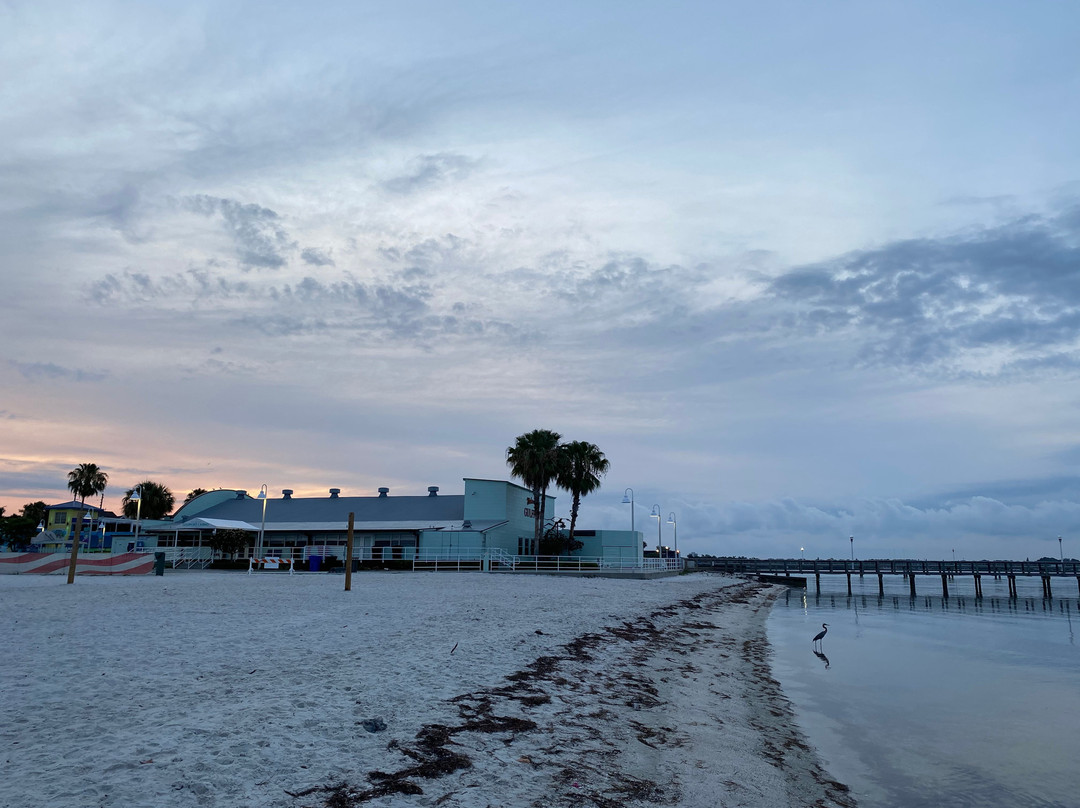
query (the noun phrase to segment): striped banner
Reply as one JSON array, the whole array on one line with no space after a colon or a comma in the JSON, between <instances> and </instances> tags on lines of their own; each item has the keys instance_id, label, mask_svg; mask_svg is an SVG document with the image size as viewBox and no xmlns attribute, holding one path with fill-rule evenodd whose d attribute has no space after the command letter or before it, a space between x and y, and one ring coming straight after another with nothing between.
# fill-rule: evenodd
<instances>
[{"instance_id":1,"label":"striped banner","mask_svg":"<svg viewBox=\"0 0 1080 808\"><path fill-rule=\"evenodd\" d=\"M77 561L76 574L116 574L131 575L148 574L153 571L154 561L153 553L133 553L107 554L96 553L86 555L80 554ZM66 573L70 563L70 552L59 553L0 553L0 574L35 574Z\"/></svg>"}]
</instances>

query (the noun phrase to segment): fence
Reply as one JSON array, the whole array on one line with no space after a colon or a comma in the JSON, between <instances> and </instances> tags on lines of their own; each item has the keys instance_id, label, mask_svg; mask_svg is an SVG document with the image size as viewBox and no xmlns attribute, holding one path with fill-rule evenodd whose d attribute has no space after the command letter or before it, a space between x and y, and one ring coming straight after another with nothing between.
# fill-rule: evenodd
<instances>
[{"instance_id":1,"label":"fence","mask_svg":"<svg viewBox=\"0 0 1080 808\"><path fill-rule=\"evenodd\" d=\"M95 553L91 555L79 555L76 568L76 574L114 574L133 575L148 574L153 570L154 557L152 552L114 553ZM61 553L0 553L0 574L36 574L67 573L70 563L70 551Z\"/></svg>"}]
</instances>

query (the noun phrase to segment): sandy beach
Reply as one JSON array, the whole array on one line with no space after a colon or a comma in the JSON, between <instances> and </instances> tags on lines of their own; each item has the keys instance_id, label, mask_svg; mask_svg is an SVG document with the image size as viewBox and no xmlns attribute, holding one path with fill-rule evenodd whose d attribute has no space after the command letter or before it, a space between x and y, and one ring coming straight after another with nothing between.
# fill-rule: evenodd
<instances>
[{"instance_id":1,"label":"sandy beach","mask_svg":"<svg viewBox=\"0 0 1080 808\"><path fill-rule=\"evenodd\" d=\"M164 576L80 577L70 587L63 576L0 576L0 743L3 747L0 807L40 806L341 808L349 805L485 808L489 806L853 806L846 787L833 781L794 724L790 707L770 673L765 620L775 588L703 573L653 581L460 574L368 573L354 576L352 592L345 592L343 575L243 574L171 571Z\"/></svg>"}]
</instances>

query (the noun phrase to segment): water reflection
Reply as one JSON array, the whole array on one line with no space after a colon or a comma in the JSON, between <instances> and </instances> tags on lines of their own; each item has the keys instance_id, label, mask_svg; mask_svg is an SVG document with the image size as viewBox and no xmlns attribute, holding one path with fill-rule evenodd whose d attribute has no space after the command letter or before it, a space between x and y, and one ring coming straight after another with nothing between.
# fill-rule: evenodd
<instances>
[{"instance_id":1,"label":"water reflection","mask_svg":"<svg viewBox=\"0 0 1080 808\"><path fill-rule=\"evenodd\" d=\"M826 670L828 670L830 666L830 662L827 656L822 652L816 651L812 651L816 657L823 662Z\"/></svg>"}]
</instances>

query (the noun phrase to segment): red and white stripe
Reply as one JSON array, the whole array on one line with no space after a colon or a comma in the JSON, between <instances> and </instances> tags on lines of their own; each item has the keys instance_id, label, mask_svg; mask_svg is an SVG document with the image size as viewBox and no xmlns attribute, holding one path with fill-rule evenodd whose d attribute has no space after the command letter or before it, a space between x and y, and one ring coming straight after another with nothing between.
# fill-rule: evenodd
<instances>
[{"instance_id":1,"label":"red and white stripe","mask_svg":"<svg viewBox=\"0 0 1080 808\"><path fill-rule=\"evenodd\" d=\"M147 574L153 571L154 557L152 553L137 553L103 554L96 553L91 555L80 555L77 560L76 574L115 574L132 575ZM61 553L0 553L0 574L43 574L67 572L70 564L70 551Z\"/></svg>"},{"instance_id":2,"label":"red and white stripe","mask_svg":"<svg viewBox=\"0 0 1080 808\"><path fill-rule=\"evenodd\" d=\"M249 565L248 574L252 574L257 568L257 564L272 564L276 566L270 569L277 568L284 564L289 563L289 573L293 575L294 563L294 559L282 557L271 557L259 558L249 557Z\"/></svg>"}]
</instances>

